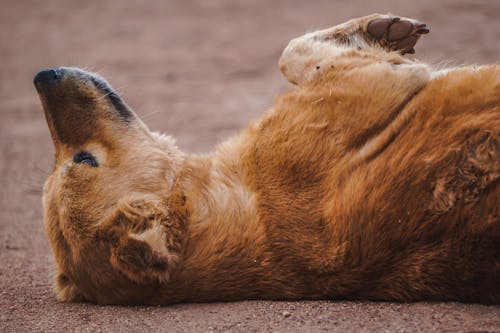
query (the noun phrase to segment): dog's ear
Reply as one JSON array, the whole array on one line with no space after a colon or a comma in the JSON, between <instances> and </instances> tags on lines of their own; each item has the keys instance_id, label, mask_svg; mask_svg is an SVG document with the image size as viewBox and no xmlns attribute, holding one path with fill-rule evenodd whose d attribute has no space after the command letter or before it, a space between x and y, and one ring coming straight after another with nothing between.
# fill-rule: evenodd
<instances>
[{"instance_id":1,"label":"dog's ear","mask_svg":"<svg viewBox=\"0 0 500 333\"><path fill-rule=\"evenodd\" d=\"M170 214L159 201L149 200L136 200L129 203L122 204L113 215L106 231L107 239L110 244L110 261L112 266L120 271L130 279L139 283L158 282L167 282L176 264L180 261L183 246L185 223L175 214Z\"/></svg>"}]
</instances>

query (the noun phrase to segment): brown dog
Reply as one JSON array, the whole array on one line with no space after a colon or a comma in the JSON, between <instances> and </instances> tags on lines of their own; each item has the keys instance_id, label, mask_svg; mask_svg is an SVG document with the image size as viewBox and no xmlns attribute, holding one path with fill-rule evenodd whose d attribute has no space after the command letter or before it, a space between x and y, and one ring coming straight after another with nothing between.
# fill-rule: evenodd
<instances>
[{"instance_id":1,"label":"brown dog","mask_svg":"<svg viewBox=\"0 0 500 333\"><path fill-rule=\"evenodd\" d=\"M299 86L278 99L271 110L247 130L217 147L211 155L187 155L178 150L171 138L150 132L102 78L71 67L42 71L35 79L55 147L55 167L44 187L45 224L57 264L56 290L60 301L88 300L102 304L164 304L176 302L251 299L316 299L335 298L409 301L424 300L452 300L494 303L500 301L500 69L498 65L433 72L427 65L404 58L427 28L418 21L386 15L372 15L292 40L280 58L280 67L286 78Z\"/></svg>"}]
</instances>

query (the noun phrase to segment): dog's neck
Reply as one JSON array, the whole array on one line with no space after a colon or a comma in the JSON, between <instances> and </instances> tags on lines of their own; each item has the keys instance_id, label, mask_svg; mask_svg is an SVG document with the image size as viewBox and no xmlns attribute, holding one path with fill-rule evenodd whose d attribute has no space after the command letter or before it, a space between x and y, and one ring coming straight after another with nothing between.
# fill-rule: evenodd
<instances>
[{"instance_id":1,"label":"dog's neck","mask_svg":"<svg viewBox=\"0 0 500 333\"><path fill-rule=\"evenodd\" d=\"M204 298L208 300L212 297L211 290L225 291L230 299L232 291L241 290L240 283L256 283L240 278L246 274L238 274L239 281L231 281L231 277L241 264L241 270L247 271L250 280L255 279L262 267L265 232L257 214L257 200L256 195L245 182L245 171L244 152L238 143L233 143L244 139L238 137L218 147L213 155L194 155L186 157L180 181L189 209L189 218L186 238L187 242L181 263L171 279L183 281L182 285L189 286L181 297L188 301L191 295L199 300ZM214 289L214 284L224 284Z\"/></svg>"}]
</instances>

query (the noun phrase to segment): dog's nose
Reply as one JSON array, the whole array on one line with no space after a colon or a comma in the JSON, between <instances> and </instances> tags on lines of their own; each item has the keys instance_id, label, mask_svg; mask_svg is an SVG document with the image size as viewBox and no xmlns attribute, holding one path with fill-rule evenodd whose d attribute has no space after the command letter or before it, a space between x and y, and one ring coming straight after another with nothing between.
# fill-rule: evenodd
<instances>
[{"instance_id":1,"label":"dog's nose","mask_svg":"<svg viewBox=\"0 0 500 333\"><path fill-rule=\"evenodd\" d=\"M63 76L63 71L60 69L45 69L47 70L43 70L36 74L34 78L34 82L35 86L54 84L60 81Z\"/></svg>"}]
</instances>

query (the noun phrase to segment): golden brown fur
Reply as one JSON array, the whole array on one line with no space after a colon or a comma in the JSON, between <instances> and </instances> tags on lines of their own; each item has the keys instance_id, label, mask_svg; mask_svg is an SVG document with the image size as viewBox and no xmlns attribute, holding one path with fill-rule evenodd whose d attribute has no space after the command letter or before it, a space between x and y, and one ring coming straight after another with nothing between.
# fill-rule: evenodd
<instances>
[{"instance_id":1,"label":"golden brown fur","mask_svg":"<svg viewBox=\"0 0 500 333\"><path fill-rule=\"evenodd\" d=\"M356 298L405 301L428 300L452 300L494 303L500 302L500 66L454 68L446 73L436 73L428 66L401 56L411 51L426 26L417 21L376 14L293 40L284 52L279 65L286 78L299 86L279 98L263 118L207 155L188 155L180 152L170 138L153 133L126 107L102 96L110 87L99 77L74 69L59 69L60 80L54 85L35 79L44 107L56 150L56 165L44 188L45 224L57 264L56 291L61 301L87 300L103 304L164 304L186 301L207 301L247 299L321 299ZM90 152L100 164L95 167L74 161L74 155L82 151Z\"/></svg>"}]
</instances>

